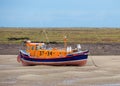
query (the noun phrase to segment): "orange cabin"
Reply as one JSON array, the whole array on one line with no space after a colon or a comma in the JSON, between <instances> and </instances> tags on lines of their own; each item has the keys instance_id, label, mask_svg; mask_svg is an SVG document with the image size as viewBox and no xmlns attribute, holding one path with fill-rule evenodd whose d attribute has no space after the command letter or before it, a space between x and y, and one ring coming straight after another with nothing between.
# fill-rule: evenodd
<instances>
[{"instance_id":1,"label":"orange cabin","mask_svg":"<svg viewBox=\"0 0 120 86\"><path fill-rule=\"evenodd\" d=\"M28 42L30 43L26 43L27 49L26 50L30 55L31 56L35 58L56 58L65 57L67 54L66 50L64 49L50 48L46 49L46 45L43 43L32 43Z\"/></svg>"}]
</instances>

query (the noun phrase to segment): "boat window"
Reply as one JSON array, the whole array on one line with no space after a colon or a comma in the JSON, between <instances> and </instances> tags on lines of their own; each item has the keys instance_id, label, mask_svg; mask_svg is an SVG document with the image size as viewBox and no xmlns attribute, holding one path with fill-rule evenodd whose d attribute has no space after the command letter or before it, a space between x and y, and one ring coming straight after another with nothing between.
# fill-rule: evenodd
<instances>
[{"instance_id":1,"label":"boat window","mask_svg":"<svg viewBox=\"0 0 120 86\"><path fill-rule=\"evenodd\" d=\"M31 50L34 50L34 46L31 46Z\"/></svg>"},{"instance_id":2,"label":"boat window","mask_svg":"<svg viewBox=\"0 0 120 86\"><path fill-rule=\"evenodd\" d=\"M46 49L46 45L42 45L41 47L42 49Z\"/></svg>"},{"instance_id":3,"label":"boat window","mask_svg":"<svg viewBox=\"0 0 120 86\"><path fill-rule=\"evenodd\" d=\"M40 46L36 46L36 50L38 50L42 48Z\"/></svg>"}]
</instances>

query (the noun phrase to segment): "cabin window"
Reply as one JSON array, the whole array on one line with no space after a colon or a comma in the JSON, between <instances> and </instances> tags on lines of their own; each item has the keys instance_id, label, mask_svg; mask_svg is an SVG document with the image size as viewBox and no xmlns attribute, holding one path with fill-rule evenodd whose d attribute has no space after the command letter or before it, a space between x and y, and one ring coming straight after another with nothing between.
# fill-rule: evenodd
<instances>
[{"instance_id":1,"label":"cabin window","mask_svg":"<svg viewBox=\"0 0 120 86\"><path fill-rule=\"evenodd\" d=\"M34 50L34 46L31 46L31 50Z\"/></svg>"},{"instance_id":2,"label":"cabin window","mask_svg":"<svg viewBox=\"0 0 120 86\"><path fill-rule=\"evenodd\" d=\"M46 49L46 45L42 45L41 47L42 49Z\"/></svg>"},{"instance_id":3,"label":"cabin window","mask_svg":"<svg viewBox=\"0 0 120 86\"><path fill-rule=\"evenodd\" d=\"M38 50L42 48L40 46L36 46L36 50Z\"/></svg>"},{"instance_id":4,"label":"cabin window","mask_svg":"<svg viewBox=\"0 0 120 86\"><path fill-rule=\"evenodd\" d=\"M46 47L45 45L42 46L36 45L36 50L43 49L47 48Z\"/></svg>"}]
</instances>

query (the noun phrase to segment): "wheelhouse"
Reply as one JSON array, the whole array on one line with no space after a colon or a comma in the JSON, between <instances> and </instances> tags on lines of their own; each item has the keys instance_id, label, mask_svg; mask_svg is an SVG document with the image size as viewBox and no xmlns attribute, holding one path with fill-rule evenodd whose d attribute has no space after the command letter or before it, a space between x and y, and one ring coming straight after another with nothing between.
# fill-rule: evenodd
<instances>
[{"instance_id":1,"label":"wheelhouse","mask_svg":"<svg viewBox=\"0 0 120 86\"><path fill-rule=\"evenodd\" d=\"M56 58L65 57L67 54L66 50L64 49L50 48L46 48L46 47L45 43L33 43L30 42L26 43L26 49L27 53L31 54L29 55L35 58Z\"/></svg>"}]
</instances>

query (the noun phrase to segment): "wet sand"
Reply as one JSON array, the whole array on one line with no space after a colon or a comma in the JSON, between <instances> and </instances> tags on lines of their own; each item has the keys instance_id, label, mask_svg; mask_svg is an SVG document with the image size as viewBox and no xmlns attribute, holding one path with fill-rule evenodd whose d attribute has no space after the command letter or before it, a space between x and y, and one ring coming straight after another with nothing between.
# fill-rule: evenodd
<instances>
[{"instance_id":1,"label":"wet sand","mask_svg":"<svg viewBox=\"0 0 120 86\"><path fill-rule=\"evenodd\" d=\"M0 86L120 86L120 56L90 56L86 65L81 67L77 66L47 66L43 65L33 66L22 66L21 64L17 63L16 58L18 56L14 55L0 55Z\"/></svg>"}]
</instances>

